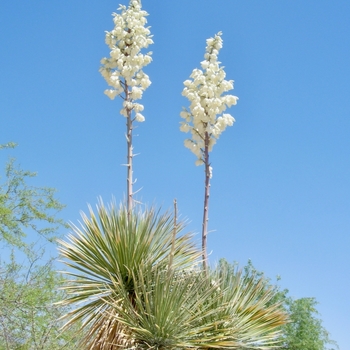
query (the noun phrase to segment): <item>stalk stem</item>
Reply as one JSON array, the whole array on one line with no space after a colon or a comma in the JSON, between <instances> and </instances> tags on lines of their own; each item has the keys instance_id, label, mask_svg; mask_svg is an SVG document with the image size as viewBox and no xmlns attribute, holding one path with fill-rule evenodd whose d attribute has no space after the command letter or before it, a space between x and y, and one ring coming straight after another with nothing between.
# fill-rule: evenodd
<instances>
[{"instance_id":1,"label":"stalk stem","mask_svg":"<svg viewBox=\"0 0 350 350\"><path fill-rule=\"evenodd\" d=\"M205 132L205 137L204 141L205 143L204 154L205 176L205 182L204 205L203 215L202 230L202 252L203 268L206 273L208 269L207 254L207 244L208 222L209 201L210 191L210 174L209 151L209 142L210 138L208 132Z\"/></svg>"},{"instance_id":2,"label":"stalk stem","mask_svg":"<svg viewBox=\"0 0 350 350\"><path fill-rule=\"evenodd\" d=\"M132 110L127 108L126 107L127 117L127 121L126 125L127 129L126 137L127 141L127 211L128 219L130 219L132 209L133 205L133 155L132 136L133 138L132 130L133 132L132 115L131 117ZM125 101L130 101L128 85L125 81L124 92L125 90Z\"/></svg>"}]
</instances>

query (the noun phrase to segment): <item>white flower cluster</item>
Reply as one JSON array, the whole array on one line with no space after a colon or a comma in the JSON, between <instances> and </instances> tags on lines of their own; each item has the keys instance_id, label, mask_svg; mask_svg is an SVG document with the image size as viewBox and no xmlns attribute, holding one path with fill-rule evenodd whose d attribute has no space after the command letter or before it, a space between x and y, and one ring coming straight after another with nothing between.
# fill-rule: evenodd
<instances>
[{"instance_id":1,"label":"white flower cluster","mask_svg":"<svg viewBox=\"0 0 350 350\"><path fill-rule=\"evenodd\" d=\"M216 141L227 126L232 126L235 120L230 114L223 113L226 109L237 103L238 97L231 95L222 95L226 92L233 89L233 80L225 80L226 73L218 60L218 54L223 45L222 42L221 31L212 38L207 39L206 52L204 56L205 60L200 63L203 70L198 69L194 69L190 76L191 80L186 80L184 83L185 87L182 93L182 95L188 98L191 104L188 110L184 108L180 115L185 120L181 123L180 130L184 132L191 132L192 138L185 140L185 147L189 148L197 157L196 165L200 165L204 163L204 153L206 138L208 141L208 151L211 151Z\"/></svg>"},{"instance_id":2,"label":"white flower cluster","mask_svg":"<svg viewBox=\"0 0 350 350\"><path fill-rule=\"evenodd\" d=\"M149 86L151 82L147 74L142 71L142 68L149 64L152 60L151 56L152 52L145 54L141 53L141 50L148 47L153 42L149 27L145 26L147 22L146 16L149 14L145 11L141 10L141 0L131 0L128 8L122 4L118 9L121 13L113 13L115 28L111 31L106 33L106 43L110 49L110 58L103 58L101 61L102 66L100 72L107 82L111 89L106 89L104 93L113 100L118 95L124 99L123 109L121 111L122 115L127 116L126 109L135 111L135 119L138 121L144 121L144 117L139 113L144 109L143 105L132 102L142 98L142 94Z\"/></svg>"}]
</instances>

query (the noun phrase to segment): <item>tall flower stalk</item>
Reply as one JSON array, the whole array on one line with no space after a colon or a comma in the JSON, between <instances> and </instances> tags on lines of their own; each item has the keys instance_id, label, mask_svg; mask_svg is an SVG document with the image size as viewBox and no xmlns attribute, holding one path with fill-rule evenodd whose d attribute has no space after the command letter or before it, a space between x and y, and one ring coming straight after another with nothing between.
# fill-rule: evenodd
<instances>
[{"instance_id":1,"label":"tall flower stalk","mask_svg":"<svg viewBox=\"0 0 350 350\"><path fill-rule=\"evenodd\" d=\"M146 26L148 13L141 8L141 0L131 0L128 7L121 5L118 9L121 14L113 13L114 28L111 32L106 31L106 43L110 50L110 57L101 59L101 65L100 72L110 87L110 89L107 89L103 92L112 100L117 96L121 97L123 101L123 105L120 114L126 118L127 161L127 208L129 216L133 206L133 159L134 155L133 150L133 131L135 121L142 122L146 119L141 113L145 107L142 104L134 102L142 98L143 93L149 86L151 82L147 74L144 73L142 69L152 61L151 52L144 54L141 51L153 43L152 36L149 27Z\"/></svg>"},{"instance_id":2,"label":"tall flower stalk","mask_svg":"<svg viewBox=\"0 0 350 350\"><path fill-rule=\"evenodd\" d=\"M198 166L204 164L205 180L202 233L202 256L204 269L207 270L207 245L210 180L212 176L212 167L209 159L209 155L215 143L227 126L232 126L235 120L230 114L223 113L226 109L237 103L238 97L225 93L233 89L233 80L225 80L226 74L218 59L219 50L223 47L223 42L221 37L222 33L220 32L212 38L207 39L206 53L201 64L202 69L194 69L189 79L184 82L185 87L181 94L189 99L190 105L188 109L184 108L180 115L185 120L181 122L180 130L187 133L191 132L191 138L184 140L185 147L189 149L196 155L197 159L195 163Z\"/></svg>"}]
</instances>

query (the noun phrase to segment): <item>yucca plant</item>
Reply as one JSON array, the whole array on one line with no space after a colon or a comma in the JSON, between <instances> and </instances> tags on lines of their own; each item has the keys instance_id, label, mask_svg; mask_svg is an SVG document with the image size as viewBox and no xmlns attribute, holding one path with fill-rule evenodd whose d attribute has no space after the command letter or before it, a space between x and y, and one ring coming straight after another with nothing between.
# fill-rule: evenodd
<instances>
[{"instance_id":1,"label":"yucca plant","mask_svg":"<svg viewBox=\"0 0 350 350\"><path fill-rule=\"evenodd\" d=\"M277 346L280 326L286 322L286 315L281 309L279 304L270 304L274 295L273 291L265 288L266 284L264 279L253 276L243 276L241 272L226 270L221 266L210 272L209 278L207 273L195 267L191 269L183 270L165 269L158 265L142 264L133 276L134 284L134 297L132 301L123 287L123 281L114 280L113 291L123 296L117 303L106 301L114 311L113 316L121 325L130 330L135 348L144 349L271 349Z\"/></svg>"},{"instance_id":2,"label":"yucca plant","mask_svg":"<svg viewBox=\"0 0 350 350\"><path fill-rule=\"evenodd\" d=\"M144 212L135 212L129 217L126 209L122 206L118 209L115 204L106 208L100 201L96 216L90 207L90 218L83 214L83 223L81 228L73 226L67 241L62 241L60 250L66 264L71 269L67 273L74 278L64 287L70 296L62 304L76 307L68 315L67 328L78 321L83 323L82 329L83 337L82 348L104 350L125 349L271 349L275 345L279 326L286 322L286 317L277 304L270 304L274 291L266 290L264 280L253 276L244 276L237 270L227 269L222 265L208 272L203 271L199 266L201 252L195 247L191 234L179 234L184 226L169 214L161 215L152 209Z\"/></svg>"},{"instance_id":3,"label":"yucca plant","mask_svg":"<svg viewBox=\"0 0 350 350\"><path fill-rule=\"evenodd\" d=\"M202 271L195 268L187 270L172 270L164 269L160 266L142 265L134 276L135 284L135 298L132 302L125 293L121 303L110 304L115 310L115 318L128 329L132 331L135 346L140 349L175 349L196 348L200 345L207 347L214 344L219 340L223 342L229 333L230 329L223 327L217 327L229 321L229 317L219 319L215 319L215 314L227 306L223 304L218 306L213 296L218 288L210 284L206 274ZM117 281L113 289L122 292L121 281Z\"/></svg>"},{"instance_id":4,"label":"yucca plant","mask_svg":"<svg viewBox=\"0 0 350 350\"><path fill-rule=\"evenodd\" d=\"M66 274L73 278L69 281L64 288L70 297L62 302L63 305L75 305L75 309L67 315L70 319L67 324L67 328L78 321L83 321L84 339L84 349L108 349L119 346L129 345L129 330L122 327L115 317L115 308L110 307L126 301L122 299L126 297L132 304L136 304L135 285L135 276L141 273L140 266L156 266L162 269L167 268L171 256L173 269L184 270L196 263L200 257L200 253L193 242L191 233L181 234L184 223L174 223L172 215L168 213L162 215L153 209L142 212L134 212L130 216L124 206L118 207L113 203L106 208L101 200L97 208L97 215L89 207L89 216L82 214L82 227L72 226L72 232L66 241L60 241L60 253L69 269Z\"/></svg>"},{"instance_id":5,"label":"yucca plant","mask_svg":"<svg viewBox=\"0 0 350 350\"><path fill-rule=\"evenodd\" d=\"M215 318L221 319L230 316L230 326L232 330L231 339L237 342L235 349L271 349L278 346L281 326L288 322L287 315L279 303L275 301L275 290L266 288L266 280L261 276L243 274L238 268L232 269L220 263L216 268L210 271L210 275L211 283L217 286L218 291L214 297L217 306L226 305L224 309L219 308Z\"/></svg>"}]
</instances>

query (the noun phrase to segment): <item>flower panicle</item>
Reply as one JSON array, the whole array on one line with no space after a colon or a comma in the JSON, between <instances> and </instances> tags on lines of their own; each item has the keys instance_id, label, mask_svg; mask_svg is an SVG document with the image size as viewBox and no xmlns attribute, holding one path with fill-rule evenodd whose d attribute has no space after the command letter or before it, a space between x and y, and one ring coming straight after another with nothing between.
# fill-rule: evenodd
<instances>
[{"instance_id":1,"label":"flower panicle","mask_svg":"<svg viewBox=\"0 0 350 350\"><path fill-rule=\"evenodd\" d=\"M234 80L225 80L226 76L224 68L218 60L219 51L223 47L222 32L219 32L213 37L206 40L206 48L204 56L204 60L200 63L202 69L197 68L192 71L190 78L184 81L184 88L181 94L189 100L190 104L189 108L184 108L180 115L183 120L180 124L180 131L191 134L191 139L185 140L185 147L189 148L197 157L196 165L203 164L206 134L209 138L208 150L211 151L213 146L227 126L232 126L235 120L230 114L224 113L226 109L237 104L238 98L239 97L226 93L234 88Z\"/></svg>"},{"instance_id":2,"label":"flower panicle","mask_svg":"<svg viewBox=\"0 0 350 350\"><path fill-rule=\"evenodd\" d=\"M114 28L110 31L106 31L105 41L110 50L110 57L102 57L100 71L110 88L103 91L112 101L117 95L133 104L128 107L136 113L135 120L139 121L143 121L144 117L139 113L141 109L139 104L133 102L141 99L144 91L152 84L148 75L143 72L143 68L152 62L152 52L143 53L143 50L148 48L153 42L150 27L146 27L148 13L141 9L141 0L131 0L128 8L122 4L118 9L121 13L113 13ZM123 111L122 115L127 114Z\"/></svg>"}]
</instances>

